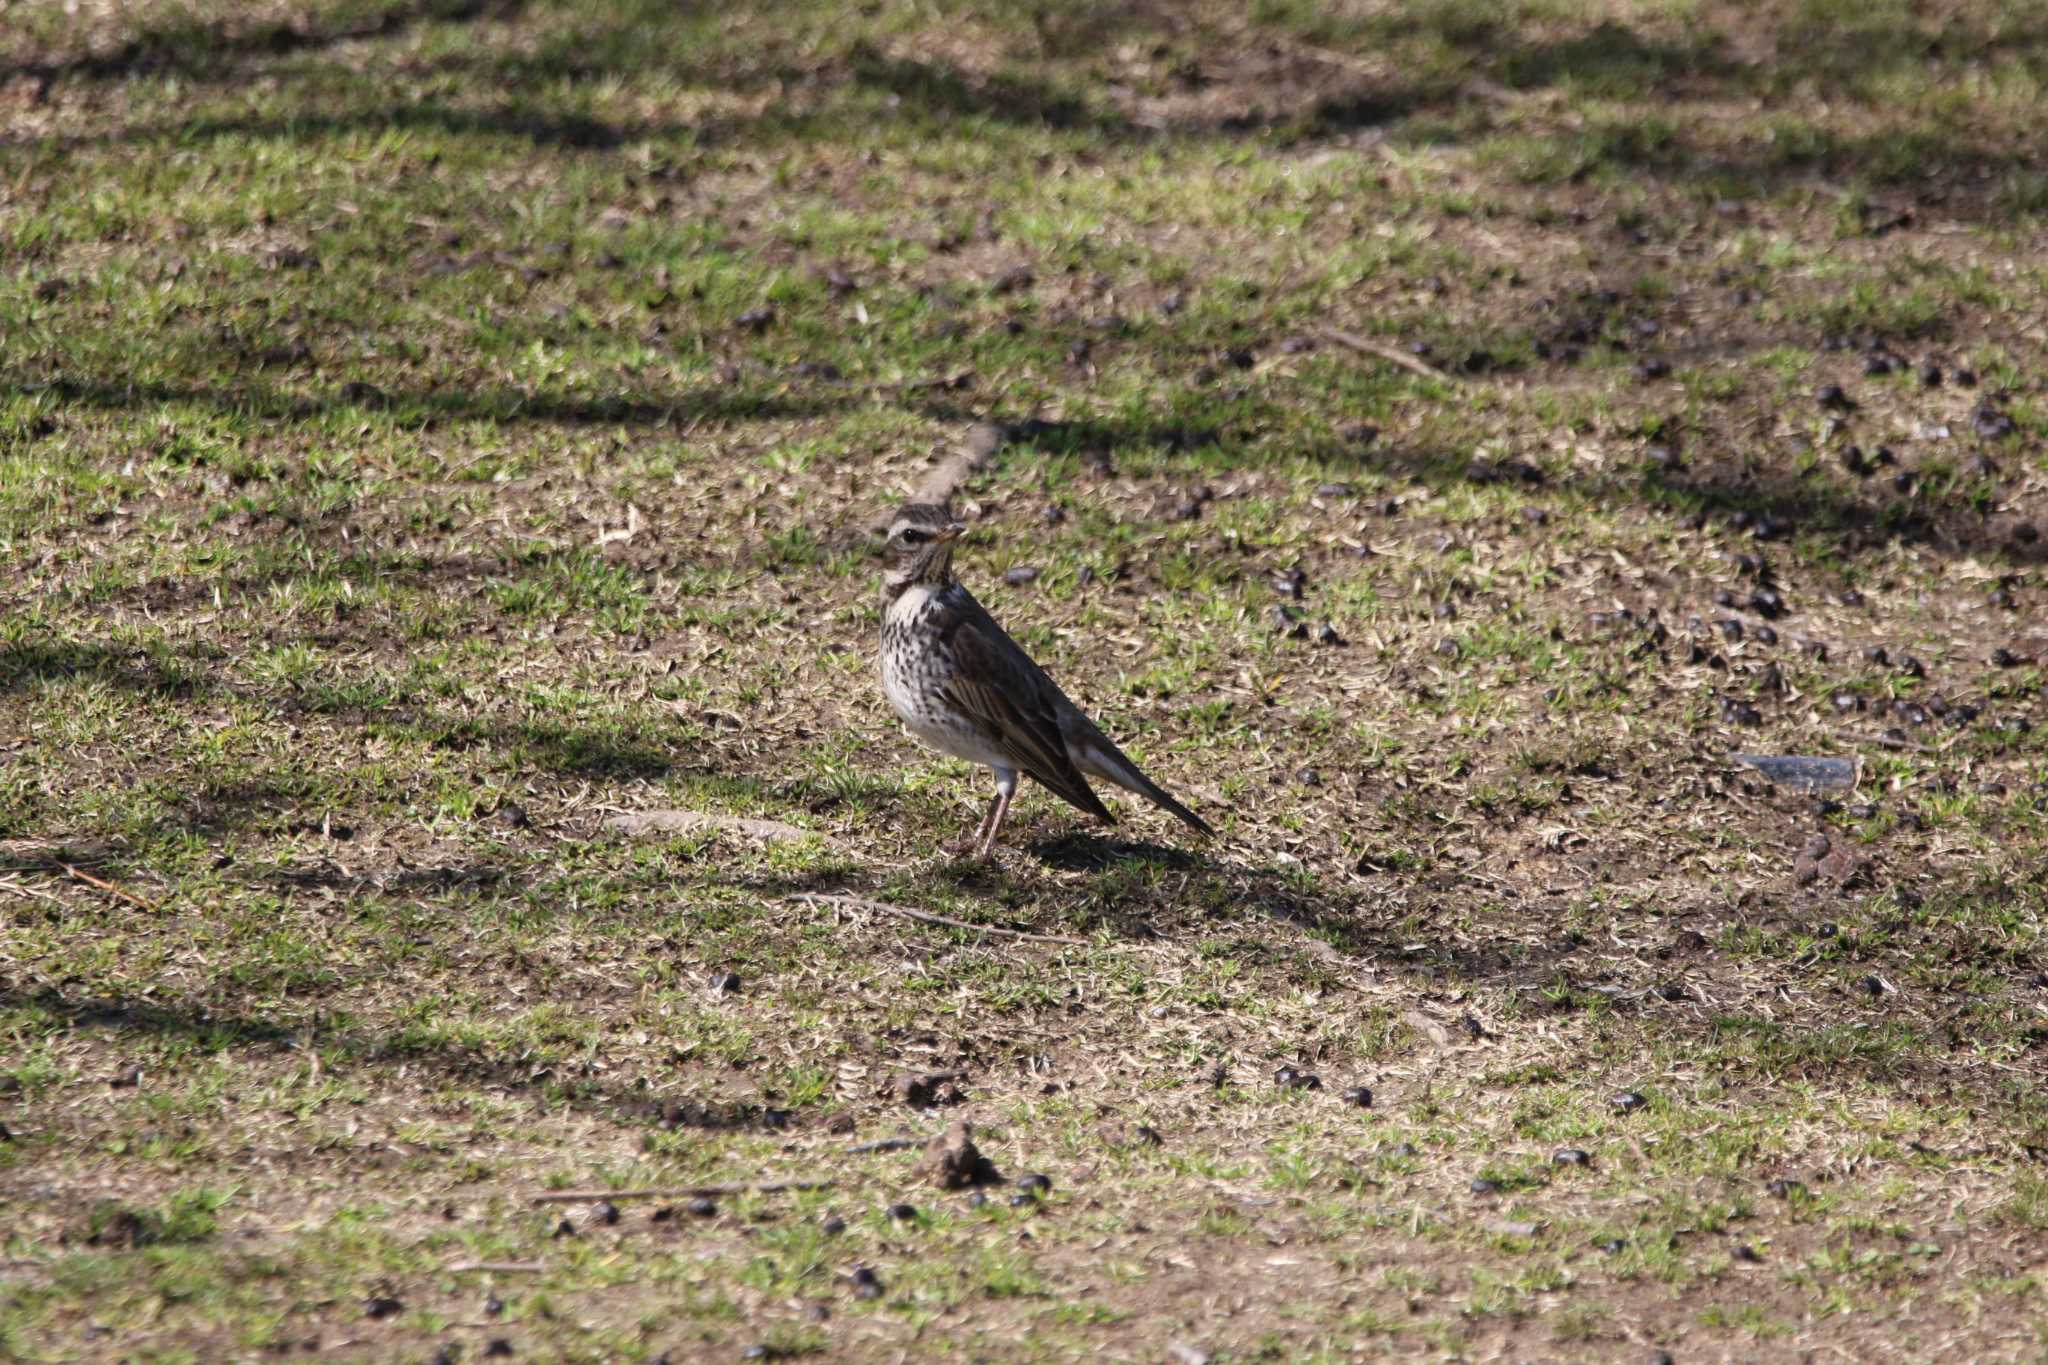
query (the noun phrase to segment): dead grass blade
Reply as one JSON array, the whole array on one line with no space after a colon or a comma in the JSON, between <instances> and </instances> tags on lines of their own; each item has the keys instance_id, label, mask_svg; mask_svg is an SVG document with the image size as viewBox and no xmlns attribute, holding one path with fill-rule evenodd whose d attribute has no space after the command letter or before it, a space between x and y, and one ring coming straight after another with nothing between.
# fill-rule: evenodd
<instances>
[{"instance_id":1,"label":"dead grass blade","mask_svg":"<svg viewBox=\"0 0 2048 1365\"><path fill-rule=\"evenodd\" d=\"M860 897L833 894L805 893L787 898L790 902L830 905L912 919L937 925L1022 940L1086 947L1091 945L1088 940L1070 936L1045 934L974 923L913 908L886 903Z\"/></svg>"}]
</instances>

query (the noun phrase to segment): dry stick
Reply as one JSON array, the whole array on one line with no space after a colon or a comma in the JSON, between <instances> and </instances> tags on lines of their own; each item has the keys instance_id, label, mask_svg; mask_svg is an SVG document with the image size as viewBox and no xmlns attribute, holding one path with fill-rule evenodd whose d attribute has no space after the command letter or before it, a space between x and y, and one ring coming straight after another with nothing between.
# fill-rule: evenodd
<instances>
[{"instance_id":1,"label":"dry stick","mask_svg":"<svg viewBox=\"0 0 2048 1365\"><path fill-rule=\"evenodd\" d=\"M1326 328L1323 333L1329 339L1349 349L1387 361L1422 376L1453 384L1457 382L1454 376L1432 366L1411 354L1353 333L1333 328Z\"/></svg>"},{"instance_id":2,"label":"dry stick","mask_svg":"<svg viewBox=\"0 0 2048 1365\"><path fill-rule=\"evenodd\" d=\"M1092 946L1088 940L1069 936L1044 934L973 923L909 907L890 904L854 896L804 893L787 899L798 902L832 905L913 919L942 926L1024 940L1078 946Z\"/></svg>"},{"instance_id":3,"label":"dry stick","mask_svg":"<svg viewBox=\"0 0 2048 1365\"><path fill-rule=\"evenodd\" d=\"M921 1146L924 1140L905 1137L896 1137L876 1140L855 1144L844 1149L847 1154L867 1154L899 1151Z\"/></svg>"},{"instance_id":4,"label":"dry stick","mask_svg":"<svg viewBox=\"0 0 2048 1365\"><path fill-rule=\"evenodd\" d=\"M157 907L118 886L83 871L73 864L62 863L64 872L75 879L108 893L147 912L156 913Z\"/></svg>"},{"instance_id":5,"label":"dry stick","mask_svg":"<svg viewBox=\"0 0 2048 1365\"><path fill-rule=\"evenodd\" d=\"M834 1179L772 1182L732 1182L700 1185L635 1189L591 1189L553 1192L534 1196L532 1202L538 1204L664 1198L708 1197L749 1193L771 1193L831 1188L838 1184Z\"/></svg>"},{"instance_id":6,"label":"dry stick","mask_svg":"<svg viewBox=\"0 0 2048 1365\"><path fill-rule=\"evenodd\" d=\"M911 502L947 505L961 486L988 463L1007 441L1008 434L1002 425L992 422L977 422L965 433L959 450L926 475L911 495ZM895 514L892 508L873 528L878 532L885 530Z\"/></svg>"}]
</instances>

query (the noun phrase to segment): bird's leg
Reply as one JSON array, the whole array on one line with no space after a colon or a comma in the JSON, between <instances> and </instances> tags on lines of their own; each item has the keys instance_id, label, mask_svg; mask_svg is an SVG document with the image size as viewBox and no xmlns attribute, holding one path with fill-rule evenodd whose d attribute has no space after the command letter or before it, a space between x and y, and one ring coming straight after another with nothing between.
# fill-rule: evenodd
<instances>
[{"instance_id":1,"label":"bird's leg","mask_svg":"<svg viewBox=\"0 0 2048 1365\"><path fill-rule=\"evenodd\" d=\"M953 857L985 857L984 841L989 837L990 830L995 821L1002 798L999 792L992 800L989 808L973 836L947 845L945 851Z\"/></svg>"},{"instance_id":2,"label":"bird's leg","mask_svg":"<svg viewBox=\"0 0 2048 1365\"><path fill-rule=\"evenodd\" d=\"M978 859L986 859L990 854L1016 789L1017 781L1015 774L998 775L998 795L987 826L981 837L980 847L976 855Z\"/></svg>"}]
</instances>

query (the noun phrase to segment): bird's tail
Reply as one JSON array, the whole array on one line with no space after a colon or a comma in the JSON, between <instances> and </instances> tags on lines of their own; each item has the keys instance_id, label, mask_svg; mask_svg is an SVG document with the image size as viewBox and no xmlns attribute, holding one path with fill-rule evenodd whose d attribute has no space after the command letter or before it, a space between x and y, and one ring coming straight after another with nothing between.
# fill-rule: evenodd
<instances>
[{"instance_id":1,"label":"bird's tail","mask_svg":"<svg viewBox=\"0 0 2048 1365\"><path fill-rule=\"evenodd\" d=\"M1130 791L1175 816L1200 834L1213 837L1215 832L1211 826L1151 780L1109 740L1098 733L1089 736L1089 742L1069 752L1077 766L1085 772Z\"/></svg>"}]
</instances>

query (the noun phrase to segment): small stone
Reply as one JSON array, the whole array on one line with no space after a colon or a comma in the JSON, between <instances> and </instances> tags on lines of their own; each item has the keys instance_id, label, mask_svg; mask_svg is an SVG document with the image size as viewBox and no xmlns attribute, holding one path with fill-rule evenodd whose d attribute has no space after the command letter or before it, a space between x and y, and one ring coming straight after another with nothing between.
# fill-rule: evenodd
<instances>
[{"instance_id":1,"label":"small stone","mask_svg":"<svg viewBox=\"0 0 2048 1365\"><path fill-rule=\"evenodd\" d=\"M577 1230L572 1222L565 1218L558 1222L551 1235L553 1239L573 1238L577 1236Z\"/></svg>"},{"instance_id":2,"label":"small stone","mask_svg":"<svg viewBox=\"0 0 2048 1365\"><path fill-rule=\"evenodd\" d=\"M1489 1196L1498 1192L1500 1187L1496 1181L1481 1177L1472 1179L1469 1185L1469 1189L1474 1195L1483 1196Z\"/></svg>"},{"instance_id":3,"label":"small stone","mask_svg":"<svg viewBox=\"0 0 2048 1365\"><path fill-rule=\"evenodd\" d=\"M1840 412L1853 411L1857 405L1847 394L1840 384L1830 383L1820 386L1815 393L1815 400L1822 408Z\"/></svg>"},{"instance_id":4,"label":"small stone","mask_svg":"<svg viewBox=\"0 0 2048 1365\"><path fill-rule=\"evenodd\" d=\"M715 1216L719 1210L715 1200L709 1197L700 1196L690 1199L684 1206L686 1211L694 1217L706 1218Z\"/></svg>"},{"instance_id":5,"label":"small stone","mask_svg":"<svg viewBox=\"0 0 2048 1365\"><path fill-rule=\"evenodd\" d=\"M1616 1093L1610 1100L1610 1105L1616 1112L1625 1114L1635 1112L1647 1104L1645 1097L1638 1092L1630 1090Z\"/></svg>"},{"instance_id":6,"label":"small stone","mask_svg":"<svg viewBox=\"0 0 2048 1365\"><path fill-rule=\"evenodd\" d=\"M1563 1148L1553 1153L1551 1160L1554 1165L1562 1166L1585 1167L1590 1165L1590 1156L1585 1150L1574 1148Z\"/></svg>"},{"instance_id":7,"label":"small stone","mask_svg":"<svg viewBox=\"0 0 2048 1365\"><path fill-rule=\"evenodd\" d=\"M1038 580L1041 571L1036 566L1016 566L1006 571L1003 577L1005 583L1011 586L1026 586Z\"/></svg>"},{"instance_id":8,"label":"small stone","mask_svg":"<svg viewBox=\"0 0 2048 1365\"><path fill-rule=\"evenodd\" d=\"M1796 1179L1775 1178L1766 1183L1766 1190L1771 1196L1783 1200L1788 1200L1806 1193L1806 1186Z\"/></svg>"},{"instance_id":9,"label":"small stone","mask_svg":"<svg viewBox=\"0 0 2048 1365\"><path fill-rule=\"evenodd\" d=\"M502 1314L506 1305L495 1293L489 1293L483 1305L483 1313L489 1317L496 1317Z\"/></svg>"},{"instance_id":10,"label":"small stone","mask_svg":"<svg viewBox=\"0 0 2048 1365\"><path fill-rule=\"evenodd\" d=\"M820 1225L820 1230L827 1236L838 1236L846 1230L847 1224L844 1218L835 1214L824 1217Z\"/></svg>"},{"instance_id":11,"label":"small stone","mask_svg":"<svg viewBox=\"0 0 2048 1365\"><path fill-rule=\"evenodd\" d=\"M1042 1173L1027 1173L1016 1181L1017 1188L1028 1195L1042 1196L1050 1192L1053 1187L1050 1177Z\"/></svg>"},{"instance_id":12,"label":"small stone","mask_svg":"<svg viewBox=\"0 0 2048 1365\"><path fill-rule=\"evenodd\" d=\"M1915 657L1911 655L1902 655L1894 661L1893 666L1898 672L1914 678L1924 678L1926 673L1925 666Z\"/></svg>"},{"instance_id":13,"label":"small stone","mask_svg":"<svg viewBox=\"0 0 2048 1365\"><path fill-rule=\"evenodd\" d=\"M617 1204L607 1200L596 1203L590 1211L590 1221L602 1225L615 1225L619 1222L621 1214Z\"/></svg>"},{"instance_id":14,"label":"small stone","mask_svg":"<svg viewBox=\"0 0 2048 1365\"><path fill-rule=\"evenodd\" d=\"M887 1215L892 1221L904 1222L915 1221L919 1216L919 1210L913 1205L901 1202L888 1206Z\"/></svg>"},{"instance_id":15,"label":"small stone","mask_svg":"<svg viewBox=\"0 0 2048 1365\"><path fill-rule=\"evenodd\" d=\"M1736 1259L1749 1263L1761 1263L1763 1258L1752 1245L1745 1243L1739 1243L1735 1248L1733 1253Z\"/></svg>"},{"instance_id":16,"label":"small stone","mask_svg":"<svg viewBox=\"0 0 2048 1365\"><path fill-rule=\"evenodd\" d=\"M990 1160L980 1152L973 1139L973 1126L964 1120L954 1122L944 1131L931 1139L913 1173L917 1177L930 1180L941 1189L957 1189L995 1181L1000 1177Z\"/></svg>"},{"instance_id":17,"label":"small stone","mask_svg":"<svg viewBox=\"0 0 2048 1365\"><path fill-rule=\"evenodd\" d=\"M1918 377L1921 384L1929 388L1939 387L1943 381L1943 372L1941 366L1931 358L1922 362L1918 369Z\"/></svg>"},{"instance_id":18,"label":"small stone","mask_svg":"<svg viewBox=\"0 0 2048 1365\"><path fill-rule=\"evenodd\" d=\"M1981 405L1972 415L1972 429L1980 437L1994 440L2003 439L2013 436L2017 430L2014 419L1988 402Z\"/></svg>"},{"instance_id":19,"label":"small stone","mask_svg":"<svg viewBox=\"0 0 2048 1365\"><path fill-rule=\"evenodd\" d=\"M742 981L737 973L729 970L723 970L713 974L709 981L710 989L717 994L737 994L742 988Z\"/></svg>"},{"instance_id":20,"label":"small stone","mask_svg":"<svg viewBox=\"0 0 2048 1365\"><path fill-rule=\"evenodd\" d=\"M1862 655L1865 662L1878 666L1885 666L1889 661L1888 651L1882 646L1877 645L1864 647Z\"/></svg>"},{"instance_id":21,"label":"small stone","mask_svg":"<svg viewBox=\"0 0 2048 1365\"><path fill-rule=\"evenodd\" d=\"M1343 1103L1349 1106L1368 1109L1372 1107L1374 1097L1371 1089L1364 1086L1354 1086L1344 1091L1340 1097Z\"/></svg>"},{"instance_id":22,"label":"small stone","mask_svg":"<svg viewBox=\"0 0 2048 1365\"><path fill-rule=\"evenodd\" d=\"M483 1350L483 1356L490 1358L508 1358L514 1356L516 1352L510 1341L506 1338L498 1337L489 1340Z\"/></svg>"},{"instance_id":23,"label":"small stone","mask_svg":"<svg viewBox=\"0 0 2048 1365\"><path fill-rule=\"evenodd\" d=\"M881 1279L872 1268L863 1265L855 1268L849 1277L855 1298L870 1300L879 1298L884 1291Z\"/></svg>"},{"instance_id":24,"label":"small stone","mask_svg":"<svg viewBox=\"0 0 2048 1365\"><path fill-rule=\"evenodd\" d=\"M1322 1084L1320 1078L1310 1073L1304 1073L1291 1066L1282 1066L1275 1071L1273 1080L1282 1089L1311 1090L1321 1089Z\"/></svg>"},{"instance_id":25,"label":"small stone","mask_svg":"<svg viewBox=\"0 0 2048 1365\"><path fill-rule=\"evenodd\" d=\"M743 329L758 332L766 331L776 320L777 312L772 306L762 305L742 312L735 319L735 324Z\"/></svg>"},{"instance_id":26,"label":"small stone","mask_svg":"<svg viewBox=\"0 0 2048 1365\"><path fill-rule=\"evenodd\" d=\"M1293 610L1281 604L1274 604L1267 609L1265 620L1270 629L1289 639L1302 639L1308 636L1308 627Z\"/></svg>"},{"instance_id":27,"label":"small stone","mask_svg":"<svg viewBox=\"0 0 2048 1365\"><path fill-rule=\"evenodd\" d=\"M365 1315L372 1319L382 1319L396 1315L403 1310L404 1304L399 1298L388 1296L374 1296L365 1302Z\"/></svg>"},{"instance_id":28,"label":"small stone","mask_svg":"<svg viewBox=\"0 0 2048 1365\"><path fill-rule=\"evenodd\" d=\"M1314 634L1315 644L1326 647L1341 647L1347 643L1335 628L1332 622L1326 620L1318 626Z\"/></svg>"}]
</instances>

